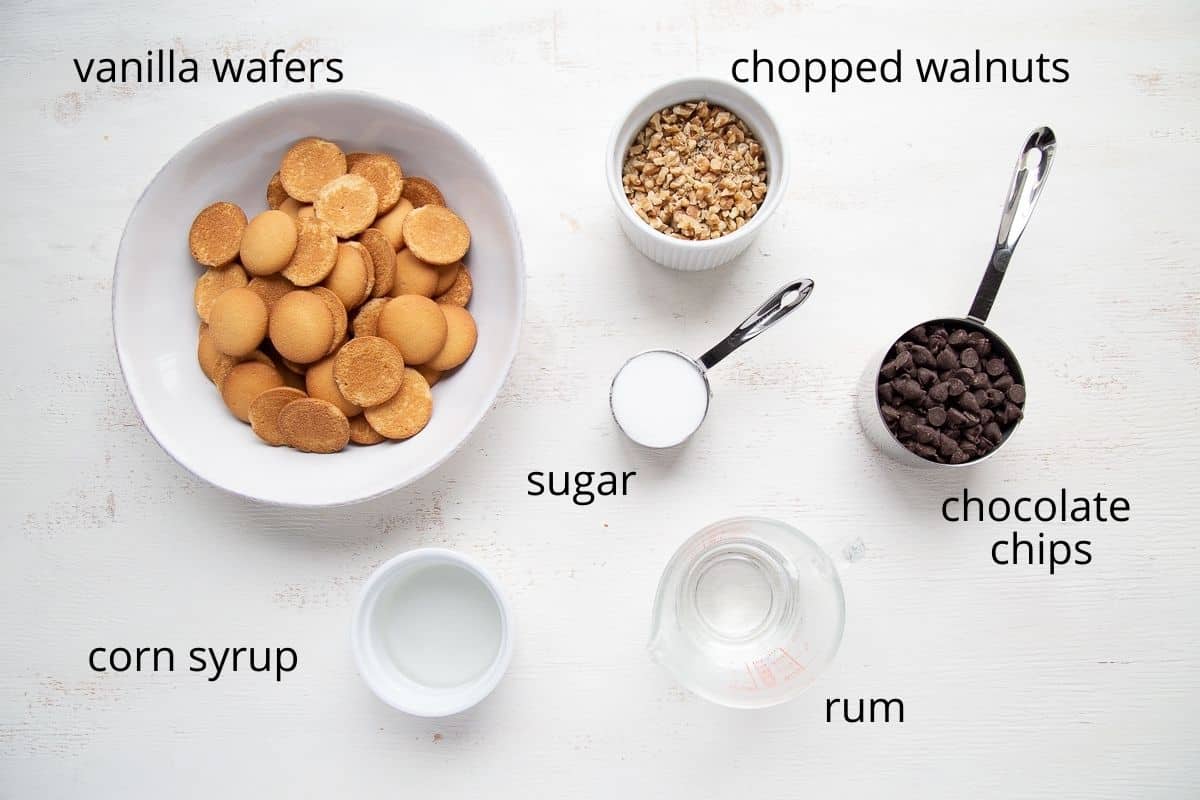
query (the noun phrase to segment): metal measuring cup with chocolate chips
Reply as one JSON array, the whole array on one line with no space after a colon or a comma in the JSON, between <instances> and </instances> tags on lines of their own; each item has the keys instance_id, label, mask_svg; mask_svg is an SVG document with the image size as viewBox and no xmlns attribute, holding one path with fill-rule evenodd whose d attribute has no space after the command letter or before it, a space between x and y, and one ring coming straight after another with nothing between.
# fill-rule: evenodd
<instances>
[{"instance_id":1,"label":"metal measuring cup with chocolate chips","mask_svg":"<svg viewBox=\"0 0 1200 800\"><path fill-rule=\"evenodd\" d=\"M1018 373L1014 376L1015 361L984 332L955 325L952 320L945 324L915 326L891 347L893 356L879 370L877 390L880 415L891 434L910 452L935 463L961 464L984 457L1000 445L1023 416L1025 390Z\"/></svg>"},{"instance_id":2,"label":"metal measuring cup with chocolate chips","mask_svg":"<svg viewBox=\"0 0 1200 800\"><path fill-rule=\"evenodd\" d=\"M1026 397L1024 375L1010 347L985 323L1015 248L1043 188L1056 148L1055 136L1049 128L1035 129L1026 141L1014 171L993 252L968 314L964 317L936 319L914 326L897 339L882 357L869 362L859 393L859 416L865 432L883 452L899 460L920 465L964 465L978 462L997 451L1024 418Z\"/></svg>"}]
</instances>

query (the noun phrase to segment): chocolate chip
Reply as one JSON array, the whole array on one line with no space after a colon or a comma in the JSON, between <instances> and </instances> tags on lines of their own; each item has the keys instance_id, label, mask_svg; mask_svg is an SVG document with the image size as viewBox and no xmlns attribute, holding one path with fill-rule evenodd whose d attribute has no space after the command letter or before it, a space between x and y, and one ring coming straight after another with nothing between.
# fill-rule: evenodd
<instances>
[{"instance_id":1,"label":"chocolate chip","mask_svg":"<svg viewBox=\"0 0 1200 800\"><path fill-rule=\"evenodd\" d=\"M995 377L1005 374L1006 369L1004 358L995 357L988 360L986 364L986 370L989 375Z\"/></svg>"},{"instance_id":2,"label":"chocolate chip","mask_svg":"<svg viewBox=\"0 0 1200 800\"><path fill-rule=\"evenodd\" d=\"M986 389L991 388L991 379L983 370L975 373L971 381L970 385L973 390Z\"/></svg>"},{"instance_id":3,"label":"chocolate chip","mask_svg":"<svg viewBox=\"0 0 1200 800\"><path fill-rule=\"evenodd\" d=\"M991 344L990 339L983 334L978 332L974 332L968 335L968 341L971 347L976 350L979 356L986 357L991 354Z\"/></svg>"},{"instance_id":4,"label":"chocolate chip","mask_svg":"<svg viewBox=\"0 0 1200 800\"><path fill-rule=\"evenodd\" d=\"M960 361L963 366L973 369L977 369L980 362L980 358L978 352L973 348L967 347L960 353Z\"/></svg>"},{"instance_id":5,"label":"chocolate chip","mask_svg":"<svg viewBox=\"0 0 1200 800\"><path fill-rule=\"evenodd\" d=\"M932 406L927 412L927 419L930 425L936 427L940 427L945 424L947 417L946 410L941 406Z\"/></svg>"},{"instance_id":6,"label":"chocolate chip","mask_svg":"<svg viewBox=\"0 0 1200 800\"><path fill-rule=\"evenodd\" d=\"M992 386L998 390L1005 391L1012 386L1015 385L1015 381L1011 375L1012 374L1005 374L993 381Z\"/></svg>"},{"instance_id":7,"label":"chocolate chip","mask_svg":"<svg viewBox=\"0 0 1200 800\"><path fill-rule=\"evenodd\" d=\"M902 414L896 409L890 406L886 406L881 409L881 414L885 421L891 425L897 424Z\"/></svg>"},{"instance_id":8,"label":"chocolate chip","mask_svg":"<svg viewBox=\"0 0 1200 800\"><path fill-rule=\"evenodd\" d=\"M998 444L1003 437L1002 428L995 422L990 422L983 427L983 435L994 443Z\"/></svg>"},{"instance_id":9,"label":"chocolate chip","mask_svg":"<svg viewBox=\"0 0 1200 800\"><path fill-rule=\"evenodd\" d=\"M1007 391L1007 396L1009 400L1016 404L1023 404L1026 398L1026 394L1024 386L1020 384L1013 384Z\"/></svg>"},{"instance_id":10,"label":"chocolate chip","mask_svg":"<svg viewBox=\"0 0 1200 800\"><path fill-rule=\"evenodd\" d=\"M962 427L966 421L966 417L964 413L955 408L951 408L947 410L947 424L952 427Z\"/></svg>"},{"instance_id":11,"label":"chocolate chip","mask_svg":"<svg viewBox=\"0 0 1200 800\"><path fill-rule=\"evenodd\" d=\"M917 326L908 332L908 337L913 341L920 344L927 344L929 337L927 332L925 326Z\"/></svg>"},{"instance_id":12,"label":"chocolate chip","mask_svg":"<svg viewBox=\"0 0 1200 800\"><path fill-rule=\"evenodd\" d=\"M895 366L897 371L907 371L911 369L914 363L913 358L910 352L906 351L898 354L894 361Z\"/></svg>"},{"instance_id":13,"label":"chocolate chip","mask_svg":"<svg viewBox=\"0 0 1200 800\"><path fill-rule=\"evenodd\" d=\"M935 428L925 425L918 425L915 429L915 436L917 441L924 444L928 444L934 441L938 438L938 433Z\"/></svg>"},{"instance_id":14,"label":"chocolate chip","mask_svg":"<svg viewBox=\"0 0 1200 800\"><path fill-rule=\"evenodd\" d=\"M898 381L898 385L894 384L896 389L905 400L912 401L920 399L925 393L921 386L917 381L910 378L906 378Z\"/></svg>"},{"instance_id":15,"label":"chocolate chip","mask_svg":"<svg viewBox=\"0 0 1200 800\"><path fill-rule=\"evenodd\" d=\"M968 392L964 392L958 399L959 406L965 410L973 412L980 412L980 405L975 394Z\"/></svg>"},{"instance_id":16,"label":"chocolate chip","mask_svg":"<svg viewBox=\"0 0 1200 800\"><path fill-rule=\"evenodd\" d=\"M959 359L954 350L950 348L945 348L936 356L936 364L939 369L951 370L956 369L960 366Z\"/></svg>"},{"instance_id":17,"label":"chocolate chip","mask_svg":"<svg viewBox=\"0 0 1200 800\"><path fill-rule=\"evenodd\" d=\"M998 389L993 388L986 390L987 400L988 405L995 407L1002 407L1005 399L1004 393Z\"/></svg>"},{"instance_id":18,"label":"chocolate chip","mask_svg":"<svg viewBox=\"0 0 1200 800\"><path fill-rule=\"evenodd\" d=\"M910 451L919 456L928 460L937 460L937 451L934 447L914 441L905 443L905 447Z\"/></svg>"},{"instance_id":19,"label":"chocolate chip","mask_svg":"<svg viewBox=\"0 0 1200 800\"><path fill-rule=\"evenodd\" d=\"M947 390L949 395L957 397L966 391L966 384L961 380L957 378L952 378L946 382Z\"/></svg>"},{"instance_id":20,"label":"chocolate chip","mask_svg":"<svg viewBox=\"0 0 1200 800\"><path fill-rule=\"evenodd\" d=\"M938 403L945 403L949 396L949 387L948 383L943 382L934 385L929 390L929 398Z\"/></svg>"},{"instance_id":21,"label":"chocolate chip","mask_svg":"<svg viewBox=\"0 0 1200 800\"><path fill-rule=\"evenodd\" d=\"M883 403L891 403L895 395L895 391L890 383L885 383L878 386L878 396Z\"/></svg>"},{"instance_id":22,"label":"chocolate chip","mask_svg":"<svg viewBox=\"0 0 1200 800\"><path fill-rule=\"evenodd\" d=\"M948 343L953 346L960 347L968 342L968 332L964 329L959 328L952 331L948 337Z\"/></svg>"},{"instance_id":23,"label":"chocolate chip","mask_svg":"<svg viewBox=\"0 0 1200 800\"><path fill-rule=\"evenodd\" d=\"M917 344L910 349L914 362L919 366L932 367L936 363L934 355L927 347Z\"/></svg>"},{"instance_id":24,"label":"chocolate chip","mask_svg":"<svg viewBox=\"0 0 1200 800\"><path fill-rule=\"evenodd\" d=\"M950 377L956 377L969 387L975 376L975 372L968 368L963 367L952 371Z\"/></svg>"},{"instance_id":25,"label":"chocolate chip","mask_svg":"<svg viewBox=\"0 0 1200 800\"><path fill-rule=\"evenodd\" d=\"M933 370L925 367L921 367L916 370L917 379L921 386L925 387L929 387L938 380L938 374Z\"/></svg>"},{"instance_id":26,"label":"chocolate chip","mask_svg":"<svg viewBox=\"0 0 1200 800\"><path fill-rule=\"evenodd\" d=\"M902 413L899 423L899 428L906 433L914 433L919 423L919 417L914 413L910 412Z\"/></svg>"}]
</instances>

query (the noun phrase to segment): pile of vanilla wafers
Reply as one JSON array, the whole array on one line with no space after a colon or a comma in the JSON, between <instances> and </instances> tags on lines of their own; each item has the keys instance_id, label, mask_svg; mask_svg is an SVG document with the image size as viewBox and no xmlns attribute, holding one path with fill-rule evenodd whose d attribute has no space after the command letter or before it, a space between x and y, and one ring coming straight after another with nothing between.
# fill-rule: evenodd
<instances>
[{"instance_id":1,"label":"pile of vanilla wafers","mask_svg":"<svg viewBox=\"0 0 1200 800\"><path fill-rule=\"evenodd\" d=\"M365 445L413 437L428 425L433 413L432 385L470 358L477 341L476 323L467 308L472 292L471 276L463 261L472 240L466 223L448 207L437 185L423 177L406 177L395 157L382 153L345 153L335 142L307 137L289 147L265 191L268 209L249 219L240 206L223 200L205 207L193 221L188 238L191 255L205 270L195 285L195 307L201 321L197 359L234 417L247 423L264 442L319 453L339 452L350 442Z\"/></svg>"}]
</instances>

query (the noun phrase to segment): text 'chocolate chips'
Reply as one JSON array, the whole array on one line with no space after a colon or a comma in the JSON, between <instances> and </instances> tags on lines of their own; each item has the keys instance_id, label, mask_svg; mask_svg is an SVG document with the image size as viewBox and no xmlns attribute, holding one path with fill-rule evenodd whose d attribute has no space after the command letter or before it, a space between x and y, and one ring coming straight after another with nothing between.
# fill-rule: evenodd
<instances>
[{"instance_id":1,"label":"text 'chocolate chips'","mask_svg":"<svg viewBox=\"0 0 1200 800\"><path fill-rule=\"evenodd\" d=\"M925 459L939 463L961 464L981 458L993 450L1022 417L1026 391L1013 377L1009 354L1000 351L984 333L959 327L924 324L909 331L895 343L879 374L877 389L883 419L889 430L908 450Z\"/></svg>"}]
</instances>

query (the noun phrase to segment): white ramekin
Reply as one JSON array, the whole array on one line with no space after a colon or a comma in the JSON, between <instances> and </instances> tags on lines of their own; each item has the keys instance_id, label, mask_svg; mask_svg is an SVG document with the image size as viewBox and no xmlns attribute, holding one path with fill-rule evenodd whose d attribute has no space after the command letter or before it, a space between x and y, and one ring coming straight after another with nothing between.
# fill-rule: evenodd
<instances>
[{"instance_id":1,"label":"white ramekin","mask_svg":"<svg viewBox=\"0 0 1200 800\"><path fill-rule=\"evenodd\" d=\"M511 660L513 644L513 625L510 607L495 578L476 560L453 550L425 547L401 553L377 568L368 579L361 592L351 628L352 649L360 674L371 690L383 701L394 708L420 717L442 717L458 713L472 707L489 695L505 673ZM436 688L419 684L390 665L383 646L374 633L374 617L381 612L379 602L384 592L416 569L437 564L450 564L470 573L491 591L500 613L501 637L499 649L490 667L477 678L463 685Z\"/></svg>"},{"instance_id":2,"label":"white ramekin","mask_svg":"<svg viewBox=\"0 0 1200 800\"><path fill-rule=\"evenodd\" d=\"M636 102L613 130L608 143L606 158L606 178L622 229L633 245L645 256L666 267L686 271L708 270L731 261L743 252L780 205L786 192L790 171L787 149L774 118L758 100L736 84L705 77L690 77L673 81L654 89ZM678 239L656 231L638 217L625 195L622 183L622 166L630 143L655 111L678 103L703 99L725 107L742 119L757 137L765 153L768 175L768 190L763 204L747 224L736 232L717 239L698 241Z\"/></svg>"}]
</instances>

